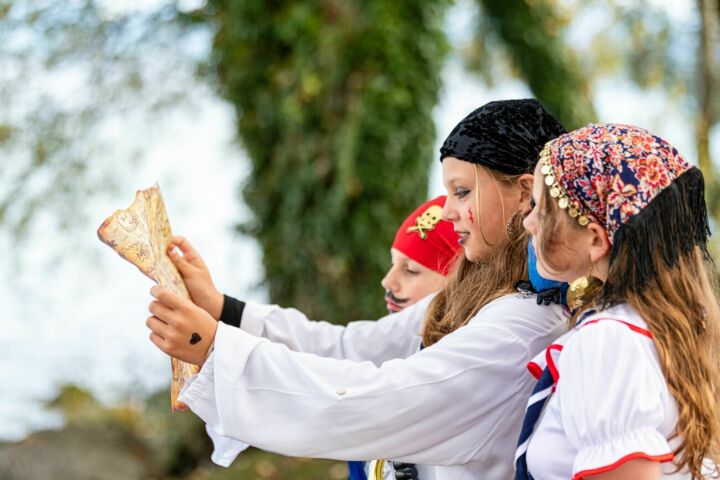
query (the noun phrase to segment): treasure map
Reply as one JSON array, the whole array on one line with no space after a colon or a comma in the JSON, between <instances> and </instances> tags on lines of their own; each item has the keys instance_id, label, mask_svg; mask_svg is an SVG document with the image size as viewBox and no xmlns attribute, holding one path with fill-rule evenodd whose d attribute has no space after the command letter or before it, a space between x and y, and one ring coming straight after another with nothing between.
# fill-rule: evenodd
<instances>
[{"instance_id":1,"label":"treasure map","mask_svg":"<svg viewBox=\"0 0 720 480\"><path fill-rule=\"evenodd\" d=\"M158 184L154 186L137 192L135 199L128 209L117 211L103 222L97 231L99 239L117 252L120 256L134 265L144 274L158 284L165 287L185 298L191 298L179 272L166 254L172 235L171 229ZM172 358L171 406L173 411L188 409L185 405L177 400L179 394L188 378L199 371L199 367Z\"/></svg>"}]
</instances>

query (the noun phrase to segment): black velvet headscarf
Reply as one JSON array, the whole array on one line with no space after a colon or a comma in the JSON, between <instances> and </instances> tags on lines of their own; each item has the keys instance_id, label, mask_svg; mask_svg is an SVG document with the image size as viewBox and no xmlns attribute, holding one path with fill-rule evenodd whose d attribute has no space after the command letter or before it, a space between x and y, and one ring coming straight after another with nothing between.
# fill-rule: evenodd
<instances>
[{"instance_id":1,"label":"black velvet headscarf","mask_svg":"<svg viewBox=\"0 0 720 480\"><path fill-rule=\"evenodd\" d=\"M490 102L472 112L455 127L445 141L440 150L440 160L450 157L481 165L502 173L514 175L533 172L540 152L546 143L566 132L562 125L534 99L521 99Z\"/></svg>"}]
</instances>

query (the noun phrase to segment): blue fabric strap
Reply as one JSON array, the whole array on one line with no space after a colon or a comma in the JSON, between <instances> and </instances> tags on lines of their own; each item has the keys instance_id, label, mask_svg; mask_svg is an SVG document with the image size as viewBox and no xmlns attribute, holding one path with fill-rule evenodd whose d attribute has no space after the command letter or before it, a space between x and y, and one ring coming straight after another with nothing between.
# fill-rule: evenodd
<instances>
[{"instance_id":1,"label":"blue fabric strap","mask_svg":"<svg viewBox=\"0 0 720 480\"><path fill-rule=\"evenodd\" d=\"M533 246L532 242L528 242L528 272L529 280L536 292L540 293L540 292L551 289L560 287L566 290L567 284L558 281L547 279L541 276L537 269L537 256Z\"/></svg>"},{"instance_id":2,"label":"blue fabric strap","mask_svg":"<svg viewBox=\"0 0 720 480\"><path fill-rule=\"evenodd\" d=\"M545 368L537 382L529 399L519 438L515 456L515 480L534 480L528 470L526 457L527 447L535 426L539 419L546 402L551 395L554 382L552 375L549 368Z\"/></svg>"},{"instance_id":3,"label":"blue fabric strap","mask_svg":"<svg viewBox=\"0 0 720 480\"><path fill-rule=\"evenodd\" d=\"M364 469L365 462L361 461L348 461L349 475L349 480L367 480L367 476Z\"/></svg>"},{"instance_id":4,"label":"blue fabric strap","mask_svg":"<svg viewBox=\"0 0 720 480\"><path fill-rule=\"evenodd\" d=\"M539 378L528 401L526 412L523 422L519 438L515 456L515 480L533 480L532 475L528 472L526 454L530 438L536 425L539 420L544 407L552 392L555 382L549 368L546 367ZM588 318L597 312L595 309L589 309L580 316L575 325L578 326Z\"/></svg>"}]
</instances>

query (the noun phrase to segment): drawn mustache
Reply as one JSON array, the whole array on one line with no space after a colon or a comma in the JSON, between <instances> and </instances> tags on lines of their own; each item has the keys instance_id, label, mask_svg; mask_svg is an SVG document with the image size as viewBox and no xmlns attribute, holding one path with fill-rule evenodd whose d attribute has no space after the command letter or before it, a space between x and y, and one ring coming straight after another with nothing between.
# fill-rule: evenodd
<instances>
[{"instance_id":1,"label":"drawn mustache","mask_svg":"<svg viewBox=\"0 0 720 480\"><path fill-rule=\"evenodd\" d=\"M393 295L391 291L387 290L386 289L385 298L385 299L390 301L395 304L399 306L409 301L409 299L401 299Z\"/></svg>"}]
</instances>

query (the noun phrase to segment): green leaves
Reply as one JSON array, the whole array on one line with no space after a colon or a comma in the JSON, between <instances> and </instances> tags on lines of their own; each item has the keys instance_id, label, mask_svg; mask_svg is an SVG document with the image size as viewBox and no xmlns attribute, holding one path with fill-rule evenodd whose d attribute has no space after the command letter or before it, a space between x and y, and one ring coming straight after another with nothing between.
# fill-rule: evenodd
<instances>
[{"instance_id":1,"label":"green leaves","mask_svg":"<svg viewBox=\"0 0 720 480\"><path fill-rule=\"evenodd\" d=\"M389 263L389 247L399 222L427 196L428 173L435 139L432 111L438 99L440 72L448 46L441 28L447 1L278 1L274 2L211 0L208 9L217 25L213 54L224 94L236 107L240 137L252 160L252 173L242 192L256 218L242 229L252 232L261 244L271 301L297 307L312 315L340 322L383 313L380 282Z\"/></svg>"},{"instance_id":2,"label":"green leaves","mask_svg":"<svg viewBox=\"0 0 720 480\"><path fill-rule=\"evenodd\" d=\"M565 45L562 35L563 22L557 7L552 0L479 0L484 13L488 18L486 24L501 39L518 69L533 93L552 113L556 115L568 130L580 127L594 120L595 115L588 84L577 60Z\"/></svg>"}]
</instances>

